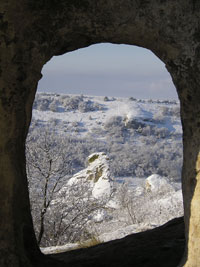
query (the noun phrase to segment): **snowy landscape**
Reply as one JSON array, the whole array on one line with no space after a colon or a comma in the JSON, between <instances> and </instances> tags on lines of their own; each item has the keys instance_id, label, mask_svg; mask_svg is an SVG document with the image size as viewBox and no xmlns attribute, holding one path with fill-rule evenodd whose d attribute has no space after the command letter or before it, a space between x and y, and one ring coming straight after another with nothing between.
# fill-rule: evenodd
<instances>
[{"instance_id":1,"label":"snowy landscape","mask_svg":"<svg viewBox=\"0 0 200 267\"><path fill-rule=\"evenodd\" d=\"M62 251L96 244L123 237L127 235L156 227L172 219L183 215L181 184L182 150L182 131L179 114L180 112L179 103L175 101L161 101L136 99L132 97L126 98L101 97L77 95L64 95L41 93L36 95L34 104L32 121L27 141L27 170L31 203L31 207L35 229L39 244L45 253Z\"/></svg>"}]
</instances>

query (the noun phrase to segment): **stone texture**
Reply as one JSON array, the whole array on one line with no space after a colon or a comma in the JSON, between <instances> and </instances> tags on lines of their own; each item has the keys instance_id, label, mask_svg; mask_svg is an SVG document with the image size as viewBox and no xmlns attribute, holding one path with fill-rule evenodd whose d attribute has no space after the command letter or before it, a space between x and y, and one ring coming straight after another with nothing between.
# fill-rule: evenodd
<instances>
[{"instance_id":1,"label":"stone texture","mask_svg":"<svg viewBox=\"0 0 200 267\"><path fill-rule=\"evenodd\" d=\"M173 79L181 104L181 116L183 127L184 159L183 166L183 189L187 246L180 266L196 267L200 265L200 177L199 173L200 165L200 158L199 154L200 146L200 78L199 74L200 66L200 2L196 0L146 0L142 1L134 0L59 0L0 0L0 171L0 266L34 266L34 259L40 255L35 240L30 213L25 168L24 143L31 117L32 105L38 81L40 79L42 66L54 55L60 55L67 52L96 43L104 42L121 43L140 46L149 49L164 62Z\"/></svg>"},{"instance_id":2,"label":"stone texture","mask_svg":"<svg viewBox=\"0 0 200 267\"><path fill-rule=\"evenodd\" d=\"M88 164L87 168L84 169L74 175L68 182L67 187L81 183L80 184L86 183L88 187L88 190L91 186L91 193L94 198L99 199L104 199L109 198L112 192L112 181L110 172L109 167L109 159L107 155L103 152L98 152L92 154L88 156ZM61 191L62 193L62 191L68 189L63 187Z\"/></svg>"},{"instance_id":3,"label":"stone texture","mask_svg":"<svg viewBox=\"0 0 200 267\"><path fill-rule=\"evenodd\" d=\"M127 236L121 239L111 241L89 248L70 251L52 255L56 259L63 261L63 266L85 267L89 266L102 267L108 267L112 266L119 267L134 267L132 266L141 267L177 267L183 253L185 240L184 239L184 227L183 218L177 218L172 220L166 224L155 229L145 231L145 232L138 233ZM57 267L57 265L53 265L53 267Z\"/></svg>"}]
</instances>

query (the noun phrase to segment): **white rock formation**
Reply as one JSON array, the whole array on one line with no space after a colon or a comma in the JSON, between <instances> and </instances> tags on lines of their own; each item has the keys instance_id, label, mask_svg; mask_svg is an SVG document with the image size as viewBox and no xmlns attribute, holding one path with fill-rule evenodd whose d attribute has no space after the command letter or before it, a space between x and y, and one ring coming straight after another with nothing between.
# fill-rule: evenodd
<instances>
[{"instance_id":1,"label":"white rock formation","mask_svg":"<svg viewBox=\"0 0 200 267\"><path fill-rule=\"evenodd\" d=\"M174 190L173 188L166 179L167 178L165 178L161 176L156 174L153 174L147 178L145 182L145 190L149 192L152 192L165 191L166 188L166 191L169 191L169 189Z\"/></svg>"},{"instance_id":2,"label":"white rock formation","mask_svg":"<svg viewBox=\"0 0 200 267\"><path fill-rule=\"evenodd\" d=\"M77 173L68 181L68 185L71 186L80 182L83 183L89 183L92 189L92 196L95 198L109 197L111 193L112 189L112 181L109 169L109 159L107 155L103 152L97 152L99 153L94 153L89 156L88 159L88 167L85 169Z\"/></svg>"}]
</instances>

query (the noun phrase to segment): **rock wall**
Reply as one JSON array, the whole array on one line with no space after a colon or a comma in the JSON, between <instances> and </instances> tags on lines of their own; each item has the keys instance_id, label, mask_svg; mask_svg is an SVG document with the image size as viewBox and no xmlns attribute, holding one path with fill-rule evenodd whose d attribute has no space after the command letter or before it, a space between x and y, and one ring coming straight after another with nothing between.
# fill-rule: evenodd
<instances>
[{"instance_id":1,"label":"rock wall","mask_svg":"<svg viewBox=\"0 0 200 267\"><path fill-rule=\"evenodd\" d=\"M195 0L152 0L139 1L135 0L101 0L97 1L89 0L1 0L0 5L0 128L0 251L0 266L34 266L34 258L38 258L40 254L38 250L34 235L30 212L25 169L25 140L31 117L32 105L38 81L41 77L42 66L55 55L60 55L70 51L96 43L104 42L121 43L140 46L149 49L164 62L173 79L181 104L181 115L183 127L184 158L183 167L183 189L187 245L183 259L180 266L199 266L200 260L200 196L200 105L200 78L199 74L200 66L200 2Z\"/></svg>"}]
</instances>

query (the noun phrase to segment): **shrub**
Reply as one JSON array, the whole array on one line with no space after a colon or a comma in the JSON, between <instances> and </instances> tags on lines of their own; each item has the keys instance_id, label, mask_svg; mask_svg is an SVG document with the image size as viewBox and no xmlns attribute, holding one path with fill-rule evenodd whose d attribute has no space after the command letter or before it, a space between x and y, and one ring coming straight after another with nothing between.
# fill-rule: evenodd
<instances>
[{"instance_id":1,"label":"shrub","mask_svg":"<svg viewBox=\"0 0 200 267\"><path fill-rule=\"evenodd\" d=\"M49 105L50 103L49 99L43 98L38 98L34 104L34 108L39 110L42 111L47 111L49 109Z\"/></svg>"},{"instance_id":2,"label":"shrub","mask_svg":"<svg viewBox=\"0 0 200 267\"><path fill-rule=\"evenodd\" d=\"M156 123L162 123L160 124L164 123L165 117L165 116L160 109L158 112L153 115L153 119L155 122Z\"/></svg>"},{"instance_id":3,"label":"shrub","mask_svg":"<svg viewBox=\"0 0 200 267\"><path fill-rule=\"evenodd\" d=\"M129 101L137 101L137 99L133 97L131 97L130 96Z\"/></svg>"},{"instance_id":4,"label":"shrub","mask_svg":"<svg viewBox=\"0 0 200 267\"><path fill-rule=\"evenodd\" d=\"M118 126L122 126L125 125L121 122L123 122L123 120L121 116L113 116L109 118L105 123L104 127L107 129Z\"/></svg>"}]
</instances>

